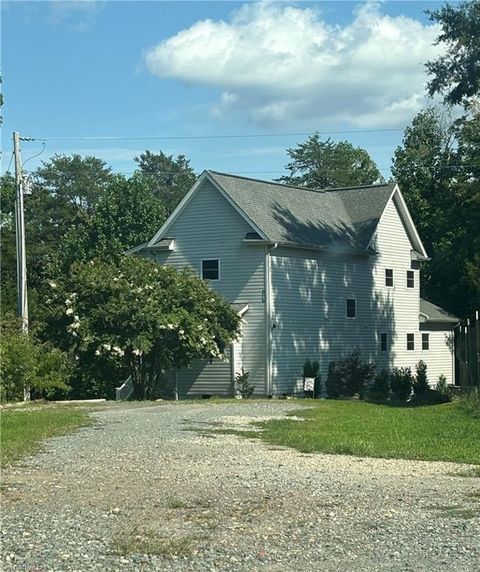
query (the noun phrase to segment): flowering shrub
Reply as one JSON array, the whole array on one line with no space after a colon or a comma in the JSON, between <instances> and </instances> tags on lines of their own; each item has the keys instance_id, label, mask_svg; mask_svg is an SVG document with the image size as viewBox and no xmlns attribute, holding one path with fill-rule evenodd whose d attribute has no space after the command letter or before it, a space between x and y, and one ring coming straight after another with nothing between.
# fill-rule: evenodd
<instances>
[{"instance_id":1,"label":"flowering shrub","mask_svg":"<svg viewBox=\"0 0 480 572\"><path fill-rule=\"evenodd\" d=\"M80 356L87 354L109 361L114 365L121 364L132 377L135 397L140 400L153 396L154 388L159 384L163 371L186 366L197 358L223 357L224 348L238 335L240 319L234 309L205 282L187 270L180 272L171 267L161 266L152 261L132 256L125 256L116 264L97 260L73 265L67 278L50 282L45 318L46 326L45 334L54 339L65 348Z\"/></svg>"}]
</instances>

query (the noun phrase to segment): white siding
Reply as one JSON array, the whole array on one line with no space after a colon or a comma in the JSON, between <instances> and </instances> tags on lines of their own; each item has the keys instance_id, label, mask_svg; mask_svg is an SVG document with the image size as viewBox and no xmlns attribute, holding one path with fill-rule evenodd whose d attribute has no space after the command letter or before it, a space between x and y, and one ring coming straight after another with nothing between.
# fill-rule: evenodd
<instances>
[{"instance_id":1,"label":"white siding","mask_svg":"<svg viewBox=\"0 0 480 572\"><path fill-rule=\"evenodd\" d=\"M188 266L200 275L202 259L220 259L220 280L211 282L212 287L232 303L244 303L250 306L244 317L242 349L242 362L246 371L250 371L250 382L255 385L255 394L265 394L266 363L264 286L265 282L265 246L250 246L242 242L246 233L253 231L249 225L210 182L206 181L198 190L167 232L167 236L175 238L175 250L156 254L154 258L161 263L175 266L178 270ZM205 364L195 364L181 373L182 385L186 394L232 394L233 388L231 380L227 384L225 375L228 369L225 365L216 367Z\"/></svg>"},{"instance_id":2,"label":"white siding","mask_svg":"<svg viewBox=\"0 0 480 572\"><path fill-rule=\"evenodd\" d=\"M449 384L454 384L454 364L453 341L453 331L446 326L441 324L424 323L420 325L420 343L422 333L429 334L429 350L422 350L420 344L420 357L427 365L427 374L429 382L432 387L436 386L439 377L442 373L446 378Z\"/></svg>"},{"instance_id":3,"label":"white siding","mask_svg":"<svg viewBox=\"0 0 480 572\"><path fill-rule=\"evenodd\" d=\"M408 365L413 367L421 356L421 337L419 331L419 271L414 269L415 288L407 288L407 270L412 270L410 242L395 205L392 200L387 207L374 236L373 246L379 254L371 257L354 256L296 249L274 249L271 254L271 320L274 327L271 334L272 352L272 374L274 394L293 393L299 390L298 378L301 374L304 360L308 358L320 360L321 376L325 379L329 362L349 353L357 346L361 349L363 358L376 362L379 368ZM356 318L346 318L346 298L356 299ZM385 287L385 268L394 269L394 287ZM415 334L415 351L406 351L406 333ZM380 352L380 333L387 333L388 352Z\"/></svg>"}]
</instances>

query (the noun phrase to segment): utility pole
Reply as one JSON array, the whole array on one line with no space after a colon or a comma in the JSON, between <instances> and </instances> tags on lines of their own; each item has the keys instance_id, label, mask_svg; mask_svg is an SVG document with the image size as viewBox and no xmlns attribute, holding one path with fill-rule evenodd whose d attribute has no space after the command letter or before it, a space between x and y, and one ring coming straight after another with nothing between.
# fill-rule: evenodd
<instances>
[{"instance_id":1,"label":"utility pole","mask_svg":"<svg viewBox=\"0 0 480 572\"><path fill-rule=\"evenodd\" d=\"M28 309L27 286L26 256L25 239L24 209L23 200L23 180L22 165L20 151L20 134L17 132L13 132L13 139L15 166L16 194L15 212L16 218L16 243L17 265L17 285L18 315L21 320L22 331L26 334L28 331ZM24 401L30 400L30 388L24 388Z\"/></svg>"}]
</instances>

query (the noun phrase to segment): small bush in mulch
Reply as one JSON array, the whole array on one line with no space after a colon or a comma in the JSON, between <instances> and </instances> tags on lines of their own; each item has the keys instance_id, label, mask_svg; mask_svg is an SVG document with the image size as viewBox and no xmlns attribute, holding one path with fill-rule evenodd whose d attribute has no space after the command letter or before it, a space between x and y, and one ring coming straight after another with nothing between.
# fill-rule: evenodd
<instances>
[{"instance_id":1,"label":"small bush in mulch","mask_svg":"<svg viewBox=\"0 0 480 572\"><path fill-rule=\"evenodd\" d=\"M450 400L447 395L443 394L435 389L430 389L422 393L414 395L410 401L409 404L413 406L432 405L440 404L444 403L448 403Z\"/></svg>"}]
</instances>

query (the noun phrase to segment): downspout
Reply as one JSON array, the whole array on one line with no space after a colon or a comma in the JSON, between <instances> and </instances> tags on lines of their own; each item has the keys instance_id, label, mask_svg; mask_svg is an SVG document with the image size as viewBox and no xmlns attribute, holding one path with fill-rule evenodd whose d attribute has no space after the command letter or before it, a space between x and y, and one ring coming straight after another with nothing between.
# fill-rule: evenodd
<instances>
[{"instance_id":1,"label":"downspout","mask_svg":"<svg viewBox=\"0 0 480 572\"><path fill-rule=\"evenodd\" d=\"M272 334L271 311L271 251L277 248L278 244L276 242L266 249L265 280L266 330L266 352L267 356L266 373L266 384L267 396L271 397L273 393L272 382Z\"/></svg>"}]
</instances>

